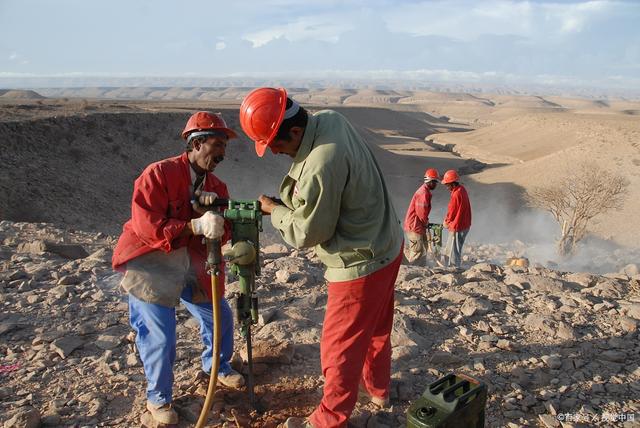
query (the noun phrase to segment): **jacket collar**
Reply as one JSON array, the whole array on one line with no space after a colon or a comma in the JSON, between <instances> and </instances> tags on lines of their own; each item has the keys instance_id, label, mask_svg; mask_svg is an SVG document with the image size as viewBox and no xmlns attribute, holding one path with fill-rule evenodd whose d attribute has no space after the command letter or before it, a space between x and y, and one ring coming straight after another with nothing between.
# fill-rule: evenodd
<instances>
[{"instance_id":1,"label":"jacket collar","mask_svg":"<svg viewBox=\"0 0 640 428\"><path fill-rule=\"evenodd\" d=\"M184 177L192 188L196 180L197 176L190 163L187 151L180 156L181 165ZM210 173L206 172L202 184L204 190L204 186L209 177Z\"/></svg>"},{"instance_id":2,"label":"jacket collar","mask_svg":"<svg viewBox=\"0 0 640 428\"><path fill-rule=\"evenodd\" d=\"M303 170L306 159L313 148L316 137L317 127L317 118L313 115L309 115L308 120L302 140L297 153L293 160L293 162L288 175L292 177L293 179L298 180Z\"/></svg>"}]
</instances>

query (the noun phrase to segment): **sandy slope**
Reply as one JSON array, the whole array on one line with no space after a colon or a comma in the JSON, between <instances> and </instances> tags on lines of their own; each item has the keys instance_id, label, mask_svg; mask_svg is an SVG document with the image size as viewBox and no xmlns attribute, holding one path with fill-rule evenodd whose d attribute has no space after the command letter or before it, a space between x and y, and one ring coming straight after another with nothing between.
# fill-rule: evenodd
<instances>
[{"instance_id":1,"label":"sandy slope","mask_svg":"<svg viewBox=\"0 0 640 428\"><path fill-rule=\"evenodd\" d=\"M601 237L613 239L625 245L636 246L640 236L638 214L640 207L639 189L640 181L640 122L629 115L611 112L607 115L578 113L534 114L520 115L497 124L464 134L449 134L432 136L438 143L455 144L455 150L467 157L475 157L486 162L506 163L501 167L488 169L472 177L479 182L487 184L503 182L511 182L525 188L558 182L572 166L587 161L595 161L601 167L615 172L627 178L630 182L628 199L622 211L609 214L599 220L594 229Z\"/></svg>"}]
</instances>

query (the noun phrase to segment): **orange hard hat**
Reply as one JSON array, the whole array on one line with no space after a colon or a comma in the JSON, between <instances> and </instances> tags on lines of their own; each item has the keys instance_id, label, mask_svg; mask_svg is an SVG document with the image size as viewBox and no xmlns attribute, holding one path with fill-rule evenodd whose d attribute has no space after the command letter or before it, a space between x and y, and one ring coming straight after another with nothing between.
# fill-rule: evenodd
<instances>
[{"instance_id":1,"label":"orange hard hat","mask_svg":"<svg viewBox=\"0 0 640 428\"><path fill-rule=\"evenodd\" d=\"M443 176L442 183L443 184L447 184L459 181L459 177L457 172L454 170L447 170Z\"/></svg>"},{"instance_id":2,"label":"orange hard hat","mask_svg":"<svg viewBox=\"0 0 640 428\"><path fill-rule=\"evenodd\" d=\"M424 175L425 181L438 181L439 179L439 175L437 170L432 168L426 170Z\"/></svg>"},{"instance_id":3,"label":"orange hard hat","mask_svg":"<svg viewBox=\"0 0 640 428\"><path fill-rule=\"evenodd\" d=\"M237 138L237 133L229 128L220 113L213 113L205 111L198 111L189 118L185 127L182 133L182 138L186 140L190 134L194 132L211 131L220 131L225 133L229 139Z\"/></svg>"},{"instance_id":4,"label":"orange hard hat","mask_svg":"<svg viewBox=\"0 0 640 428\"><path fill-rule=\"evenodd\" d=\"M283 88L270 88L264 87L253 90L245 97L240 108L240 123L243 130L255 144L255 149L258 156L262 157L267 148L273 141L283 120L285 114L287 99L287 91Z\"/></svg>"}]
</instances>

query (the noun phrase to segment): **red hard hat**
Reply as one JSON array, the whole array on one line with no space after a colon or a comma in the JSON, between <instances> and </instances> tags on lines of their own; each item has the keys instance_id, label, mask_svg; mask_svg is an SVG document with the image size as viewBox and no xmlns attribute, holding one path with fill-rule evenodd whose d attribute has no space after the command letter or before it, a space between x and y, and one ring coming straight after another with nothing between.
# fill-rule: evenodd
<instances>
[{"instance_id":1,"label":"red hard hat","mask_svg":"<svg viewBox=\"0 0 640 428\"><path fill-rule=\"evenodd\" d=\"M213 113L205 111L198 111L189 118L185 127L182 133L182 138L186 140L189 134L196 131L211 131L218 130L224 132L229 139L237 138L236 132L227 127L227 125L220 113Z\"/></svg>"},{"instance_id":2,"label":"red hard hat","mask_svg":"<svg viewBox=\"0 0 640 428\"><path fill-rule=\"evenodd\" d=\"M240 123L243 130L255 143L256 153L262 158L266 149L273 141L283 120L285 112L287 99L287 91L283 88L269 88L265 87L256 89L249 93L244 99L240 108Z\"/></svg>"},{"instance_id":3,"label":"red hard hat","mask_svg":"<svg viewBox=\"0 0 640 428\"><path fill-rule=\"evenodd\" d=\"M437 170L432 168L426 170L424 176L427 181L438 181L439 179L439 175Z\"/></svg>"},{"instance_id":4,"label":"red hard hat","mask_svg":"<svg viewBox=\"0 0 640 428\"><path fill-rule=\"evenodd\" d=\"M449 170L445 172L445 173L442 180L442 184L447 184L459 181L459 177L457 172L454 170Z\"/></svg>"}]
</instances>

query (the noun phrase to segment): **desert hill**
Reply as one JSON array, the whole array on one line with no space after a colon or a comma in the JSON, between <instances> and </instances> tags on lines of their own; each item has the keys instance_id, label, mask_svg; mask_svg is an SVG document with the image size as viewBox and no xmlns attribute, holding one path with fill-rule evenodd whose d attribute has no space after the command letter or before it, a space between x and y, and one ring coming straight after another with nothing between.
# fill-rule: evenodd
<instances>
[{"instance_id":1,"label":"desert hill","mask_svg":"<svg viewBox=\"0 0 640 428\"><path fill-rule=\"evenodd\" d=\"M46 98L35 91L31 90L0 90L0 97L8 99L17 99L34 100L43 99Z\"/></svg>"}]
</instances>

